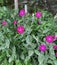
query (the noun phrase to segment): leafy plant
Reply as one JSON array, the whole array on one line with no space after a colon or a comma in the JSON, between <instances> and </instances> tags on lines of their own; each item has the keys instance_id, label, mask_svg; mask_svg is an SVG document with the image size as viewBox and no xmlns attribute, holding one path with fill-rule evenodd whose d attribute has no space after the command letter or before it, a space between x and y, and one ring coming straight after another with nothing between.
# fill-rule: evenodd
<instances>
[{"instance_id":1,"label":"leafy plant","mask_svg":"<svg viewBox=\"0 0 57 65\"><path fill-rule=\"evenodd\" d=\"M55 56L56 50L56 49L54 50L53 46L56 45L56 41L57 37L55 40L55 36L57 35L55 35L57 32L57 26L55 22L54 23L54 19L52 15L53 14L51 14L48 12L43 10L39 11L36 12L36 14L35 12L33 16L28 13L27 15L23 9L21 10L19 11L21 12L17 12L19 13L15 15L13 12L9 12L8 10L4 11L4 10L1 11L5 13L2 15L1 14L0 17L1 15L2 20L0 20L0 24L1 22L0 27L0 61L1 65L15 65L13 64L18 65L50 65L48 64L52 65L56 65L57 63L57 57ZM48 36L48 40L47 41L46 36ZM45 46L41 46L41 44L44 44ZM4 17L3 15L7 15ZM8 16L9 14L9 18ZM51 41L52 39L52 43ZM41 48L43 47L43 49ZM7 13L8 12L10 13ZM3 16L3 19L2 17Z\"/></svg>"}]
</instances>

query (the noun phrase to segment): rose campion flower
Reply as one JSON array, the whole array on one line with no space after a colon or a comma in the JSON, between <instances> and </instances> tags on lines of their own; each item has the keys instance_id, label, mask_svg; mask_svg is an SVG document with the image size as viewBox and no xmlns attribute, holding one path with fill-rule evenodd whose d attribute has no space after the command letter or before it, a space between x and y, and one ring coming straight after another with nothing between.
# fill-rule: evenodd
<instances>
[{"instance_id":1,"label":"rose campion flower","mask_svg":"<svg viewBox=\"0 0 57 65\"><path fill-rule=\"evenodd\" d=\"M3 26L7 25L7 23L8 22L4 21L2 23Z\"/></svg>"},{"instance_id":2,"label":"rose campion flower","mask_svg":"<svg viewBox=\"0 0 57 65\"><path fill-rule=\"evenodd\" d=\"M13 23L14 23L15 26L17 23L17 21L15 19Z\"/></svg>"},{"instance_id":3,"label":"rose campion flower","mask_svg":"<svg viewBox=\"0 0 57 65\"><path fill-rule=\"evenodd\" d=\"M50 35L49 35L47 36L46 36L45 40L47 41L45 42L52 43L53 43L54 39L54 36Z\"/></svg>"},{"instance_id":4,"label":"rose campion flower","mask_svg":"<svg viewBox=\"0 0 57 65\"><path fill-rule=\"evenodd\" d=\"M36 12L36 17L39 18L43 17L42 16L42 13L39 11Z\"/></svg>"},{"instance_id":5,"label":"rose campion flower","mask_svg":"<svg viewBox=\"0 0 57 65\"><path fill-rule=\"evenodd\" d=\"M54 35L54 41L57 40L57 35Z\"/></svg>"},{"instance_id":6,"label":"rose campion flower","mask_svg":"<svg viewBox=\"0 0 57 65\"><path fill-rule=\"evenodd\" d=\"M54 45L53 48L55 50L57 50L57 45Z\"/></svg>"},{"instance_id":7,"label":"rose campion flower","mask_svg":"<svg viewBox=\"0 0 57 65\"><path fill-rule=\"evenodd\" d=\"M41 52L45 52L46 50L47 49L45 44L41 44L39 47L39 49Z\"/></svg>"},{"instance_id":8,"label":"rose campion flower","mask_svg":"<svg viewBox=\"0 0 57 65\"><path fill-rule=\"evenodd\" d=\"M57 35L55 35L55 39L57 39Z\"/></svg>"},{"instance_id":9,"label":"rose campion flower","mask_svg":"<svg viewBox=\"0 0 57 65\"><path fill-rule=\"evenodd\" d=\"M23 9L21 10L20 10L19 14L21 17L25 15L25 10Z\"/></svg>"},{"instance_id":10,"label":"rose campion flower","mask_svg":"<svg viewBox=\"0 0 57 65\"><path fill-rule=\"evenodd\" d=\"M25 30L24 26L18 26L17 29L17 31L19 34L23 34Z\"/></svg>"},{"instance_id":11,"label":"rose campion flower","mask_svg":"<svg viewBox=\"0 0 57 65\"><path fill-rule=\"evenodd\" d=\"M56 58L57 56L57 51L55 54Z\"/></svg>"}]
</instances>

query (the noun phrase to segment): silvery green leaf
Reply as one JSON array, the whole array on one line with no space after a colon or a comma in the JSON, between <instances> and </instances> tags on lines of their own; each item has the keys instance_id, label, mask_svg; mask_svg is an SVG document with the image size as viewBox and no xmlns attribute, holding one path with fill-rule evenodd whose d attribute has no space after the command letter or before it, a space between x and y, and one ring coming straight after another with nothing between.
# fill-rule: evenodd
<instances>
[{"instance_id":1,"label":"silvery green leaf","mask_svg":"<svg viewBox=\"0 0 57 65\"><path fill-rule=\"evenodd\" d=\"M7 8L5 7L3 7L4 11L7 11Z\"/></svg>"},{"instance_id":2,"label":"silvery green leaf","mask_svg":"<svg viewBox=\"0 0 57 65\"><path fill-rule=\"evenodd\" d=\"M4 40L4 37L2 32L0 32L0 40Z\"/></svg>"},{"instance_id":3,"label":"silvery green leaf","mask_svg":"<svg viewBox=\"0 0 57 65\"><path fill-rule=\"evenodd\" d=\"M50 59L55 60L56 59L54 51L53 46L51 43L49 46L49 51Z\"/></svg>"},{"instance_id":4,"label":"silvery green leaf","mask_svg":"<svg viewBox=\"0 0 57 65\"><path fill-rule=\"evenodd\" d=\"M13 47L12 48L12 57L15 58L16 58L16 50L15 46Z\"/></svg>"},{"instance_id":5,"label":"silvery green leaf","mask_svg":"<svg viewBox=\"0 0 57 65\"><path fill-rule=\"evenodd\" d=\"M0 50L3 50L7 47L0 46Z\"/></svg>"},{"instance_id":6,"label":"silvery green leaf","mask_svg":"<svg viewBox=\"0 0 57 65\"><path fill-rule=\"evenodd\" d=\"M10 23L11 22L8 18L7 21L8 22Z\"/></svg>"},{"instance_id":7,"label":"silvery green leaf","mask_svg":"<svg viewBox=\"0 0 57 65\"><path fill-rule=\"evenodd\" d=\"M44 56L44 64L46 65L48 60L49 60L49 56L50 55L46 54Z\"/></svg>"},{"instance_id":8,"label":"silvery green leaf","mask_svg":"<svg viewBox=\"0 0 57 65\"><path fill-rule=\"evenodd\" d=\"M10 43L9 39L6 39L5 42L6 48L9 48L10 44Z\"/></svg>"},{"instance_id":9,"label":"silvery green leaf","mask_svg":"<svg viewBox=\"0 0 57 65\"><path fill-rule=\"evenodd\" d=\"M27 62L31 59L29 58L31 57L27 56L24 61L25 65L27 65Z\"/></svg>"},{"instance_id":10,"label":"silvery green leaf","mask_svg":"<svg viewBox=\"0 0 57 65\"><path fill-rule=\"evenodd\" d=\"M14 60L13 59L11 56L9 59L9 63L10 63Z\"/></svg>"},{"instance_id":11,"label":"silvery green leaf","mask_svg":"<svg viewBox=\"0 0 57 65\"><path fill-rule=\"evenodd\" d=\"M30 34L32 30L31 27L27 26L26 29L26 33L29 34Z\"/></svg>"},{"instance_id":12,"label":"silvery green leaf","mask_svg":"<svg viewBox=\"0 0 57 65\"><path fill-rule=\"evenodd\" d=\"M37 50L35 50L35 54L40 55L40 52Z\"/></svg>"},{"instance_id":13,"label":"silvery green leaf","mask_svg":"<svg viewBox=\"0 0 57 65\"><path fill-rule=\"evenodd\" d=\"M57 60L52 61L54 62L54 65L57 65Z\"/></svg>"},{"instance_id":14,"label":"silvery green leaf","mask_svg":"<svg viewBox=\"0 0 57 65\"><path fill-rule=\"evenodd\" d=\"M31 44L32 40L31 36L29 34L26 38L26 42L29 46Z\"/></svg>"},{"instance_id":15,"label":"silvery green leaf","mask_svg":"<svg viewBox=\"0 0 57 65\"><path fill-rule=\"evenodd\" d=\"M24 54L20 54L22 55L20 56L23 61L25 58Z\"/></svg>"},{"instance_id":16,"label":"silvery green leaf","mask_svg":"<svg viewBox=\"0 0 57 65\"><path fill-rule=\"evenodd\" d=\"M48 60L47 64L48 63L53 64L53 61L52 60Z\"/></svg>"},{"instance_id":17,"label":"silvery green leaf","mask_svg":"<svg viewBox=\"0 0 57 65\"><path fill-rule=\"evenodd\" d=\"M31 43L30 45L32 49L35 49L37 45L35 44L37 43Z\"/></svg>"},{"instance_id":18,"label":"silvery green leaf","mask_svg":"<svg viewBox=\"0 0 57 65\"><path fill-rule=\"evenodd\" d=\"M16 50L15 46L13 47L12 48L12 54L9 59L9 62L14 61L12 60L16 59Z\"/></svg>"},{"instance_id":19,"label":"silvery green leaf","mask_svg":"<svg viewBox=\"0 0 57 65\"><path fill-rule=\"evenodd\" d=\"M34 52L33 50L29 50L28 53L29 56L32 56Z\"/></svg>"},{"instance_id":20,"label":"silvery green leaf","mask_svg":"<svg viewBox=\"0 0 57 65\"><path fill-rule=\"evenodd\" d=\"M22 63L18 60L16 60L16 65L22 65Z\"/></svg>"},{"instance_id":21,"label":"silvery green leaf","mask_svg":"<svg viewBox=\"0 0 57 65\"><path fill-rule=\"evenodd\" d=\"M9 50L7 49L5 50L6 52L7 57L10 57Z\"/></svg>"},{"instance_id":22,"label":"silvery green leaf","mask_svg":"<svg viewBox=\"0 0 57 65\"><path fill-rule=\"evenodd\" d=\"M43 29L43 33L46 33L50 30L48 29L44 30Z\"/></svg>"},{"instance_id":23,"label":"silvery green leaf","mask_svg":"<svg viewBox=\"0 0 57 65\"><path fill-rule=\"evenodd\" d=\"M37 35L37 37L34 35L32 35L33 37L37 42L37 44L39 39Z\"/></svg>"},{"instance_id":24,"label":"silvery green leaf","mask_svg":"<svg viewBox=\"0 0 57 65\"><path fill-rule=\"evenodd\" d=\"M38 57L39 65L44 65L45 56L42 54L41 53Z\"/></svg>"}]
</instances>

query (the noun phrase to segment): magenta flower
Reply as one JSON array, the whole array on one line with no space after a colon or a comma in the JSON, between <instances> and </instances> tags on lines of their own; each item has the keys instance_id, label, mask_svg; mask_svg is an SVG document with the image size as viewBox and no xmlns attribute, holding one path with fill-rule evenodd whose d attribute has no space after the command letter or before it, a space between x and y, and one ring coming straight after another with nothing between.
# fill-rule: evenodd
<instances>
[{"instance_id":1,"label":"magenta flower","mask_svg":"<svg viewBox=\"0 0 57 65\"><path fill-rule=\"evenodd\" d=\"M17 21L15 19L13 23L14 23L15 26L17 23Z\"/></svg>"},{"instance_id":2,"label":"magenta flower","mask_svg":"<svg viewBox=\"0 0 57 65\"><path fill-rule=\"evenodd\" d=\"M57 50L57 45L54 45L53 48L55 50Z\"/></svg>"},{"instance_id":3,"label":"magenta flower","mask_svg":"<svg viewBox=\"0 0 57 65\"><path fill-rule=\"evenodd\" d=\"M36 17L39 18L43 17L42 16L42 13L39 11L36 12Z\"/></svg>"},{"instance_id":4,"label":"magenta flower","mask_svg":"<svg viewBox=\"0 0 57 65\"><path fill-rule=\"evenodd\" d=\"M39 46L39 50L42 52L45 52L47 48L46 49L46 45L42 44Z\"/></svg>"},{"instance_id":5,"label":"magenta flower","mask_svg":"<svg viewBox=\"0 0 57 65\"><path fill-rule=\"evenodd\" d=\"M23 9L21 10L20 10L19 14L21 17L25 15L25 10Z\"/></svg>"},{"instance_id":6,"label":"magenta flower","mask_svg":"<svg viewBox=\"0 0 57 65\"><path fill-rule=\"evenodd\" d=\"M7 25L7 23L8 22L4 21L2 23L3 26Z\"/></svg>"},{"instance_id":7,"label":"magenta flower","mask_svg":"<svg viewBox=\"0 0 57 65\"><path fill-rule=\"evenodd\" d=\"M51 43L54 41L54 36L50 35L46 36L45 40L46 38L46 42Z\"/></svg>"},{"instance_id":8,"label":"magenta flower","mask_svg":"<svg viewBox=\"0 0 57 65\"><path fill-rule=\"evenodd\" d=\"M55 54L56 58L57 56L57 51Z\"/></svg>"},{"instance_id":9,"label":"magenta flower","mask_svg":"<svg viewBox=\"0 0 57 65\"><path fill-rule=\"evenodd\" d=\"M54 36L54 41L57 40L57 35Z\"/></svg>"},{"instance_id":10,"label":"magenta flower","mask_svg":"<svg viewBox=\"0 0 57 65\"><path fill-rule=\"evenodd\" d=\"M25 30L24 26L18 26L17 29L17 31L19 34L23 34Z\"/></svg>"},{"instance_id":11,"label":"magenta flower","mask_svg":"<svg viewBox=\"0 0 57 65\"><path fill-rule=\"evenodd\" d=\"M57 39L57 35L55 35L55 39Z\"/></svg>"}]
</instances>

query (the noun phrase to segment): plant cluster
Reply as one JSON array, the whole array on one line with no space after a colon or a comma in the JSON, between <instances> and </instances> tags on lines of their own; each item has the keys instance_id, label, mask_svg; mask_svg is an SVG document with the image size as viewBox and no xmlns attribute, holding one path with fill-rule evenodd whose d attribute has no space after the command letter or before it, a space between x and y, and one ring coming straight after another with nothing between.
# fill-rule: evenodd
<instances>
[{"instance_id":1,"label":"plant cluster","mask_svg":"<svg viewBox=\"0 0 57 65\"><path fill-rule=\"evenodd\" d=\"M21 10L17 13L19 14L13 15L12 13L10 14L6 12L4 12L10 16L8 18L6 14L6 18L3 17L2 21L1 19L0 21L0 65L57 65L57 44L56 46L57 42L57 27L55 21L54 23L54 19L52 15L52 14L49 13L49 12L41 10L42 11L39 11L35 12L33 16L28 13L26 14L24 9ZM3 14L1 17L2 19L2 16L4 16Z\"/></svg>"}]
</instances>

